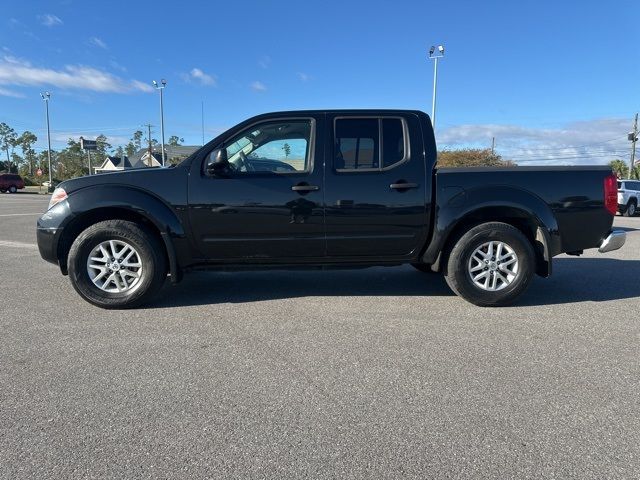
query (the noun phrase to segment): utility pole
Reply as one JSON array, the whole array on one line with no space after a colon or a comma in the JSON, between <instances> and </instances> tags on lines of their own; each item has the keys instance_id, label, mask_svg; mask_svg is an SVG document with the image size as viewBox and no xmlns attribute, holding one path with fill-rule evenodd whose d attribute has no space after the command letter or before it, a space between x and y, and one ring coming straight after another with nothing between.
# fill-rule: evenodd
<instances>
[{"instance_id":1,"label":"utility pole","mask_svg":"<svg viewBox=\"0 0 640 480\"><path fill-rule=\"evenodd\" d=\"M628 178L630 179L632 178L632 174L634 170L635 164L635 159L636 143L638 139L638 113L636 113L634 122L633 131L628 134L628 139L632 142L631 153L631 158L629 171Z\"/></svg>"},{"instance_id":2,"label":"utility pole","mask_svg":"<svg viewBox=\"0 0 640 480\"><path fill-rule=\"evenodd\" d=\"M163 91L167 83L165 79L161 79L161 83L159 85L154 79L152 83L153 83L154 87L160 92L160 104L161 126L161 132L162 148L161 152L162 158L162 166L165 167L165 147L164 124L163 99Z\"/></svg>"},{"instance_id":3,"label":"utility pole","mask_svg":"<svg viewBox=\"0 0 640 480\"><path fill-rule=\"evenodd\" d=\"M495 137L492 137L492 143L491 150L491 154L494 155L495 151Z\"/></svg>"},{"instance_id":4,"label":"utility pole","mask_svg":"<svg viewBox=\"0 0 640 480\"><path fill-rule=\"evenodd\" d=\"M149 162L149 166L152 167L153 165L153 152L152 147L151 130L152 126L150 123L148 124L143 125L148 128L148 148Z\"/></svg>"},{"instance_id":5,"label":"utility pole","mask_svg":"<svg viewBox=\"0 0 640 480\"><path fill-rule=\"evenodd\" d=\"M432 127L435 133L436 100L437 86L437 73L438 59L443 57L445 49L443 45L431 46L429 52L429 58L434 60L433 90L432 99L432 106L431 119Z\"/></svg>"},{"instance_id":6,"label":"utility pole","mask_svg":"<svg viewBox=\"0 0 640 480\"><path fill-rule=\"evenodd\" d=\"M49 105L50 94L49 92L41 93L41 98L45 101L46 109L47 136L48 144L48 148L47 152L48 158L48 164L49 184L48 191L51 192L53 187L52 183L51 156L51 142L50 131L49 112L48 103Z\"/></svg>"}]
</instances>

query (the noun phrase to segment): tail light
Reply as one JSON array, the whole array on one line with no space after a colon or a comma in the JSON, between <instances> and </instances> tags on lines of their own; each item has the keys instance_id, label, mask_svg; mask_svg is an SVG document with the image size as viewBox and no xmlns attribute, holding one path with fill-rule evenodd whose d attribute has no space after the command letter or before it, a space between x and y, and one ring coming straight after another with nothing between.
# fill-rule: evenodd
<instances>
[{"instance_id":1,"label":"tail light","mask_svg":"<svg viewBox=\"0 0 640 480\"><path fill-rule=\"evenodd\" d=\"M618 207L618 203L617 192L618 194L617 177L613 174L612 174L604 178L604 198L605 208L613 215L617 214Z\"/></svg>"},{"instance_id":2,"label":"tail light","mask_svg":"<svg viewBox=\"0 0 640 480\"><path fill-rule=\"evenodd\" d=\"M50 209L54 206L67 198L67 194L65 190L62 188L56 188L53 193L51 197L48 209Z\"/></svg>"}]
</instances>

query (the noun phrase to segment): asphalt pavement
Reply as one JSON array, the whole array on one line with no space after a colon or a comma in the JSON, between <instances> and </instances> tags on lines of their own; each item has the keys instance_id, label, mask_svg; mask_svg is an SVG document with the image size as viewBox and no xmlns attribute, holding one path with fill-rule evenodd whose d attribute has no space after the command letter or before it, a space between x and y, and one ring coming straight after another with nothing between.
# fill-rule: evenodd
<instances>
[{"instance_id":1,"label":"asphalt pavement","mask_svg":"<svg viewBox=\"0 0 640 480\"><path fill-rule=\"evenodd\" d=\"M83 302L56 267L40 259L35 243L35 221L48 202L46 195L0 195L0 478L467 478L640 479L640 218L616 218L615 225L629 231L626 247L605 255L590 250L581 258L558 256L551 279L536 278L522 300L510 308L481 309L451 294L441 276L421 273L409 267L363 269L355 271L192 273L178 287L167 283L157 301L146 309L107 312Z\"/></svg>"}]
</instances>

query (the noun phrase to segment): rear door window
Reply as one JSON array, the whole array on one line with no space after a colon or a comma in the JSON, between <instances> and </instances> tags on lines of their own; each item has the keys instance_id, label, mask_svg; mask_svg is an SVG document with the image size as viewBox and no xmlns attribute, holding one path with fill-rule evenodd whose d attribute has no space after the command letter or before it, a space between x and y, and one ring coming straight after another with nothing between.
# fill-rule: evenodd
<instances>
[{"instance_id":1,"label":"rear door window","mask_svg":"<svg viewBox=\"0 0 640 480\"><path fill-rule=\"evenodd\" d=\"M366 171L377 171L390 169L406 160L407 156L407 137L404 121L400 118L337 118L335 122L334 135L334 169L339 172Z\"/></svg>"}]
</instances>

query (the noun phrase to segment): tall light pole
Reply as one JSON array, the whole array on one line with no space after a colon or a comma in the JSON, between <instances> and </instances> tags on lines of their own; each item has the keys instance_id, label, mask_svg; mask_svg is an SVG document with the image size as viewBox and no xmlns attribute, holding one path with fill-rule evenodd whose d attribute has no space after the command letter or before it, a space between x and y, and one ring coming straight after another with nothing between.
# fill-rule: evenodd
<instances>
[{"instance_id":1,"label":"tall light pole","mask_svg":"<svg viewBox=\"0 0 640 480\"><path fill-rule=\"evenodd\" d=\"M634 122L633 131L628 133L628 140L632 142L630 167L629 170L628 179L632 179L633 174L635 166L635 161L636 143L638 140L638 113L636 113Z\"/></svg>"},{"instance_id":2,"label":"tall light pole","mask_svg":"<svg viewBox=\"0 0 640 480\"><path fill-rule=\"evenodd\" d=\"M164 126L163 103L163 91L167 83L165 79L161 79L161 83L160 85L153 79L153 84L156 89L160 91L160 103L161 125L161 130L162 152L162 166L165 167L165 143Z\"/></svg>"},{"instance_id":3,"label":"tall light pole","mask_svg":"<svg viewBox=\"0 0 640 480\"><path fill-rule=\"evenodd\" d=\"M48 156L49 186L47 190L51 191L53 185L52 178L51 155L51 143L50 132L49 109L48 105L50 97L50 92L45 92L40 95L45 102L46 110L47 137L48 143L48 148L47 152Z\"/></svg>"},{"instance_id":4,"label":"tall light pole","mask_svg":"<svg viewBox=\"0 0 640 480\"><path fill-rule=\"evenodd\" d=\"M437 46L431 46L429 52L429 58L434 60L434 70L433 85L432 108L431 117L432 125L435 132L436 116L436 102L437 80L437 71L438 59L444 57L444 45L439 45Z\"/></svg>"}]
</instances>

